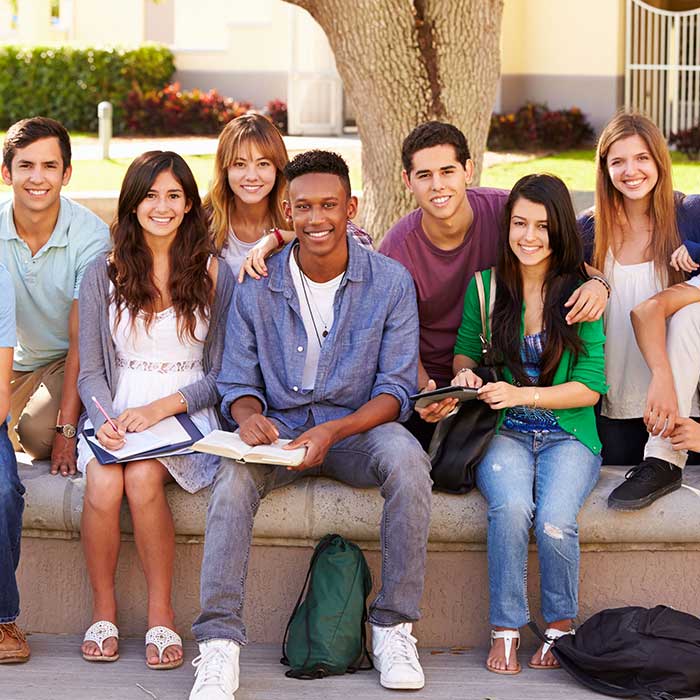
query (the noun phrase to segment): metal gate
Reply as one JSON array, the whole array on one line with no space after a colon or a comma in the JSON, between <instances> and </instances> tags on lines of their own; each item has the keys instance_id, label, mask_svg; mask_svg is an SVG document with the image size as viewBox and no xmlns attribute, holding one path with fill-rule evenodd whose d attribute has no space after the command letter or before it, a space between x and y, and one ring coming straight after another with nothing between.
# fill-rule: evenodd
<instances>
[{"instance_id":1,"label":"metal gate","mask_svg":"<svg viewBox=\"0 0 700 700\"><path fill-rule=\"evenodd\" d=\"M700 122L700 9L674 12L655 8L640 0L627 0L626 27L625 94L625 108L641 111L654 120L667 138L672 133L692 127Z\"/></svg>"}]
</instances>

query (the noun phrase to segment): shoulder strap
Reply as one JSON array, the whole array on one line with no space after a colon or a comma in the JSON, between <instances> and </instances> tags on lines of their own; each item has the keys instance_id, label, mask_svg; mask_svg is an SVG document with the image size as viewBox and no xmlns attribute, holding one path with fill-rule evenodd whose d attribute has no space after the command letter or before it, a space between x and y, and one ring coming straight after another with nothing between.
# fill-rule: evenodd
<instances>
[{"instance_id":1,"label":"shoulder strap","mask_svg":"<svg viewBox=\"0 0 700 700\"><path fill-rule=\"evenodd\" d=\"M495 303L496 291L496 273L495 268L491 267L490 272L489 301L488 316L486 311L485 288L483 278L483 271L479 271L475 274L475 278L479 300L481 321L482 331L482 335L485 340L490 339L491 333L491 320Z\"/></svg>"}]
</instances>

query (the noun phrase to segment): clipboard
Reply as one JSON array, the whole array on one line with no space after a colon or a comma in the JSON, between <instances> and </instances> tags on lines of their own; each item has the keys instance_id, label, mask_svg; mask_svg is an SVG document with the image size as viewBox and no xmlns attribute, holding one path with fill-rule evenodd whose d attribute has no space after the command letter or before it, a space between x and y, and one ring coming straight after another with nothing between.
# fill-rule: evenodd
<instances>
[{"instance_id":1,"label":"clipboard","mask_svg":"<svg viewBox=\"0 0 700 700\"><path fill-rule=\"evenodd\" d=\"M181 453L197 441L202 439L203 435L188 415L183 413L173 416L187 433L189 437L181 442L161 446L155 449L133 454L124 458L118 458L87 438L95 436L94 428L88 428L82 431L86 441L99 463L104 465L121 463L177 454Z\"/></svg>"}]
</instances>

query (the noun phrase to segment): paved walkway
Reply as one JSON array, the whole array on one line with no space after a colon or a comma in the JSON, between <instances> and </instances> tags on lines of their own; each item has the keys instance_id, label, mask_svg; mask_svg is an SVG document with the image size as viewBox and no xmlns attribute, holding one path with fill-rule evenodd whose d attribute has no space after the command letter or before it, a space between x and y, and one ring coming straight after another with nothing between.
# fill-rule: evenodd
<instances>
[{"instance_id":1,"label":"paved walkway","mask_svg":"<svg viewBox=\"0 0 700 700\"><path fill-rule=\"evenodd\" d=\"M116 137L110 141L110 157L114 159L125 158L133 158L148 150L173 150L184 156L199 155L214 155L217 147L217 138L194 136L184 137L152 137L148 138ZM337 137L284 136L284 140L288 150L295 152L318 148L344 152L361 150L361 142L356 134ZM72 137L73 160L100 160L101 154L98 138L89 136Z\"/></svg>"},{"instance_id":2,"label":"paved walkway","mask_svg":"<svg viewBox=\"0 0 700 700\"><path fill-rule=\"evenodd\" d=\"M241 688L236 694L236 700L347 700L354 697L363 700L388 700L401 697L414 700L546 700L562 696L569 700L587 700L600 697L576 684L563 671L547 672L526 669L517 677L493 675L483 668L484 649L439 653L422 650L421 656L426 674L426 690L407 693L391 692L379 687L377 672L372 671L314 681L287 680L280 662L280 647L253 645L244 649L241 656ZM186 700L192 681L192 669L189 662L197 654L194 642L185 642L186 663L175 671L157 672L147 669L143 661L143 643L136 639L121 640L121 659L114 663L86 663L79 655L79 638L66 636L32 635L30 639L33 655L27 664L0 667L0 697L5 700ZM527 659L528 649L523 649L521 659Z\"/></svg>"}]
</instances>

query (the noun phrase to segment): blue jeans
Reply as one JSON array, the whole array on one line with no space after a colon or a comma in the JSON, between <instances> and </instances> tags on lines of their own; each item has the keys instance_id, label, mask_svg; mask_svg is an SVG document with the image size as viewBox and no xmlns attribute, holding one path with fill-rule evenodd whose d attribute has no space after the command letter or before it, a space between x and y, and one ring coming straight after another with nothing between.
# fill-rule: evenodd
<instances>
[{"instance_id":1,"label":"blue jeans","mask_svg":"<svg viewBox=\"0 0 700 700\"><path fill-rule=\"evenodd\" d=\"M387 423L341 441L331 448L322 466L301 472L273 466L235 463L224 458L214 480L207 516L204 552L201 575L201 612L193 627L195 637L199 642L217 638L231 639L242 645L248 641L243 619L244 593L254 518L262 498L272 490L309 476L326 476L358 488L379 487L385 502L380 529L382 553L382 586L369 611L370 622L384 627L418 619L420 599L423 591L427 544L432 498L429 459L416 440L399 423ZM278 424L282 438L294 437L282 425ZM312 426L307 424L299 433Z\"/></svg>"},{"instance_id":2,"label":"blue jeans","mask_svg":"<svg viewBox=\"0 0 700 700\"><path fill-rule=\"evenodd\" d=\"M19 562L22 519L24 504L23 494L25 490L19 479L15 454L7 433L7 425L4 421L0 427L0 623L12 622L19 616L19 593L16 581L15 572Z\"/></svg>"},{"instance_id":3,"label":"blue jeans","mask_svg":"<svg viewBox=\"0 0 700 700\"><path fill-rule=\"evenodd\" d=\"M540 569L542 614L547 624L560 620L577 617L578 608L579 546L577 520L578 513L599 477L601 458L567 432L543 432L523 433L502 429L493 439L477 471L477 485L488 504L488 538L487 542L490 596L490 621L493 626L519 628L530 620L527 596L527 567L529 532L534 523Z\"/></svg>"}]
</instances>

